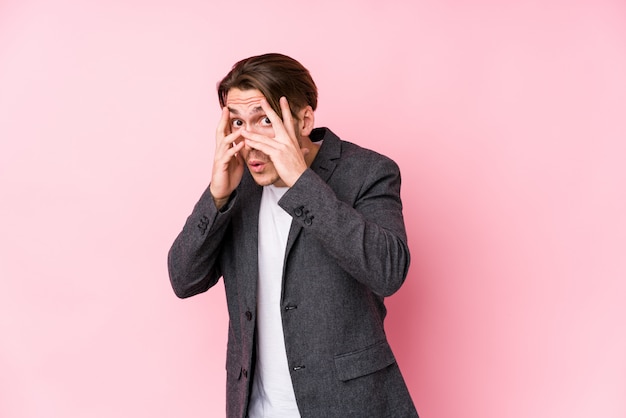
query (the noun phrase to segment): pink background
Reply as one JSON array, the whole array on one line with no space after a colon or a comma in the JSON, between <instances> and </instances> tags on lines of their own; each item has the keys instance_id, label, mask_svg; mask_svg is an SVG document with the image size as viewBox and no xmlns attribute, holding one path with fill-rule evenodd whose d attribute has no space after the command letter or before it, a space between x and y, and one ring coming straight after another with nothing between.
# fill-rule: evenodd
<instances>
[{"instance_id":1,"label":"pink background","mask_svg":"<svg viewBox=\"0 0 626 418\"><path fill-rule=\"evenodd\" d=\"M626 3L617 0L451 1L294 1L1 0L0 11L0 417L221 417L224 410L224 371L227 318L222 286L187 301L176 300L167 279L166 252L210 177L214 128L220 114L214 86L237 59L273 50L294 56L311 70L321 93L316 125L330 126L340 136L393 157L402 169L405 213L413 261L406 287L389 299L388 334L418 409L424 418L626 417L626 17Z\"/></svg>"}]
</instances>

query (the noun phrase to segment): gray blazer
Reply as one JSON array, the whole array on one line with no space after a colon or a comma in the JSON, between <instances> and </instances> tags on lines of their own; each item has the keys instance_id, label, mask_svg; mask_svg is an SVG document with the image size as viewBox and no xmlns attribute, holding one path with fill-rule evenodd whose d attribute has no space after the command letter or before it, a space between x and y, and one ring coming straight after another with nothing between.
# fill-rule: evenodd
<instances>
[{"instance_id":1,"label":"gray blazer","mask_svg":"<svg viewBox=\"0 0 626 418\"><path fill-rule=\"evenodd\" d=\"M417 413L386 337L383 325L386 312L383 298L396 292L405 280L409 264L409 255L400 199L400 175L398 166L389 158L340 139L325 127L313 130L311 139L323 143L312 165L284 195L278 203L293 219L288 238L283 275L282 312L286 352L297 403L302 417L353 417L392 418L417 417ZM244 170L244 177L226 205L218 211L207 187L169 251L168 262L171 283L177 296L184 298L206 291L223 276L230 319L227 350L227 417L246 417L254 366L258 228L258 217L262 188L255 183L248 171Z\"/></svg>"}]
</instances>

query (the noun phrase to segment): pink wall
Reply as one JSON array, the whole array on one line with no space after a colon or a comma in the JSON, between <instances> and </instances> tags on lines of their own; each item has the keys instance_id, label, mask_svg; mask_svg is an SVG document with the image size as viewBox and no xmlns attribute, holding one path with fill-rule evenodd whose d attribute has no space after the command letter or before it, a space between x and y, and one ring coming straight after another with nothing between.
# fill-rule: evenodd
<instances>
[{"instance_id":1,"label":"pink wall","mask_svg":"<svg viewBox=\"0 0 626 418\"><path fill-rule=\"evenodd\" d=\"M176 300L168 284L165 253L210 177L214 127L219 115L214 85L237 59L276 50L294 56L311 69L321 91L317 125L329 125L341 136L394 157L403 170L405 211L414 262L406 286L389 300L389 337L422 416L456 418L588 417L623 418L626 414L626 7L624 1L373 1L257 2L156 1L2 0L0 8L0 418L45 417L223 417L226 314L222 288L185 301Z\"/></svg>"}]
</instances>

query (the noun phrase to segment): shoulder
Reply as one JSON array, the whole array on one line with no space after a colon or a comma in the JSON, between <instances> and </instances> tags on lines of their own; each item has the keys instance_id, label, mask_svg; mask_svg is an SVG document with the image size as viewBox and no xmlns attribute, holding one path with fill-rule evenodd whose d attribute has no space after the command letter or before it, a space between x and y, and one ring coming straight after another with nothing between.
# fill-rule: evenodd
<instances>
[{"instance_id":1,"label":"shoulder","mask_svg":"<svg viewBox=\"0 0 626 418\"><path fill-rule=\"evenodd\" d=\"M327 128L318 128L317 137L324 140L320 153L321 159L328 159L334 161L338 168L344 169L350 171L360 171L375 172L380 170L384 171L399 172L399 168L395 161L385 155L371 149L366 148L354 143L340 138Z\"/></svg>"},{"instance_id":2,"label":"shoulder","mask_svg":"<svg viewBox=\"0 0 626 418\"><path fill-rule=\"evenodd\" d=\"M371 149L366 148L351 142L342 140L342 158L349 161L351 160L355 160L363 162L367 164L384 165L391 165L397 167L397 164L389 157Z\"/></svg>"}]
</instances>

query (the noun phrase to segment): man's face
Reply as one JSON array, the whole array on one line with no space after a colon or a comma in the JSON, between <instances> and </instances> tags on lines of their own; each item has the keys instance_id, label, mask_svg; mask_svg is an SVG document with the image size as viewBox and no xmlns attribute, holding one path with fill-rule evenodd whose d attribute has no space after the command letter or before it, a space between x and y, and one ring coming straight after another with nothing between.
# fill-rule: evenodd
<instances>
[{"instance_id":1,"label":"man's face","mask_svg":"<svg viewBox=\"0 0 626 418\"><path fill-rule=\"evenodd\" d=\"M226 99L226 105L230 112L230 129L233 133L240 129L245 129L252 132L266 136L270 138L274 138L274 131L272 123L261 106L261 100L265 98L261 92L255 89L245 90L234 88L229 90ZM246 146L241 150L241 154L248 167L250 172L257 183L262 186L273 184L277 186L283 186L282 182L269 156L258 150ZM240 138L237 142L244 139Z\"/></svg>"}]
</instances>

